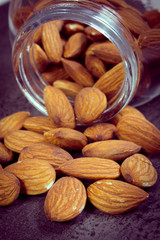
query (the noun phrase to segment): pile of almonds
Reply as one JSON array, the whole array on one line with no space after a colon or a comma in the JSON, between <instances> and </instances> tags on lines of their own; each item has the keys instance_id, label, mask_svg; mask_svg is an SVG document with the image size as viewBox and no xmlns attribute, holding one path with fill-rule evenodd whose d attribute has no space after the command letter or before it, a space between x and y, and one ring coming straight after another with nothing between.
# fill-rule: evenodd
<instances>
[{"instance_id":1,"label":"pile of almonds","mask_svg":"<svg viewBox=\"0 0 160 240\"><path fill-rule=\"evenodd\" d=\"M160 131L150 122L146 119L144 115L135 108L128 105L118 114L109 121L101 123L94 123L100 118L107 107L112 104L123 82L125 72L122 60L115 46L100 33L91 27L77 22L57 20L42 25L34 34L34 42L30 52L30 58L34 69L38 70L47 85L44 89L43 97L48 116L30 116L30 112L20 112L14 113L0 120L0 163L2 164L0 172L0 205L5 206L14 202L20 194L36 195L46 193L44 205L44 211L47 217L54 221L67 221L79 215L85 207L87 199L100 210L109 214L120 214L131 210L139 205L147 199L149 195L145 189L154 185L157 180L157 172L146 154L160 154ZM150 40L151 36L160 39L160 35L155 25L151 27L148 15L143 15L123 1L106 1L114 7L128 24L128 28L132 31L143 57L144 62L149 59L150 53L143 50L148 38L152 52L152 59L157 57L157 51L153 51L155 41ZM79 123L85 126L83 131L78 127ZM74 99L74 104L70 103L69 98ZM72 157L77 153L79 157ZM85 182L90 183L87 188Z\"/></svg>"},{"instance_id":2,"label":"pile of almonds","mask_svg":"<svg viewBox=\"0 0 160 240\"><path fill-rule=\"evenodd\" d=\"M47 217L53 221L66 221L72 219L80 214L85 207L87 198L97 209L109 214L119 214L124 213L138 206L148 198L149 194L144 190L156 184L158 175L156 170L147 156L147 154L160 154L160 131L150 122L145 117L140 111L131 106L127 106L109 122L98 123L94 123L89 126L85 126L83 131L78 128L75 124L75 120L70 113L74 113L71 103L65 99L66 97L62 91L51 86L47 86L44 91L44 97L48 113L48 117L44 116L30 116L30 112L20 112L14 113L0 120L0 163L2 164L0 172L0 205L5 206L14 202L20 194L36 195L46 193L44 205L44 211ZM53 104L57 98L62 105L60 109L59 104ZM70 111L66 111L66 103L69 107ZM77 153L79 157L72 157Z\"/></svg>"}]
</instances>

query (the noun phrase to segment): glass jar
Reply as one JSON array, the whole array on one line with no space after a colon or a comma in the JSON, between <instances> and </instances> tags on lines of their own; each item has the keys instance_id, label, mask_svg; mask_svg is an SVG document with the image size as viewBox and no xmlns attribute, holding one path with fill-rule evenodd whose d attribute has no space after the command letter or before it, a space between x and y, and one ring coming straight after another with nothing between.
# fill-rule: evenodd
<instances>
[{"instance_id":1,"label":"glass jar","mask_svg":"<svg viewBox=\"0 0 160 240\"><path fill-rule=\"evenodd\" d=\"M39 1L21 0L16 1L12 0L10 4L9 13L9 22L10 36L13 47L13 67L16 79L22 91L28 100L43 114L47 115L43 99L43 91L46 85L53 84L43 77L48 66L45 66L42 71L38 69L34 53L33 46L36 42L44 51L44 46L41 40L35 40L39 34L39 30L45 23L54 21L63 23L59 30L61 38L64 38L64 25L68 23L72 26L76 23L82 26L83 30L78 30L86 33L86 27L90 27L100 34L102 38L94 40L87 32L88 44L81 56L78 56L78 60L74 57L68 60L79 61L85 66L85 60L86 52L90 45L98 41L101 42L107 41L113 44L118 51L125 70L123 81L112 97L109 97L108 106L98 121L107 121L124 108L129 103L135 106L139 106L155 97L160 93L159 74L159 69L156 65L159 58L159 52L151 60L146 58L142 51L144 38L143 33L148 31L150 28L148 19L144 17L144 8L142 13L138 10L123 0L95 0L91 1L87 0L43 0ZM110 62L106 63L105 59L100 59L106 67L108 72L120 62ZM48 65L56 68L63 67L62 62L54 63L49 59ZM152 68L156 66L156 73L154 71L154 82L151 78L148 65ZM74 106L74 98L69 96L70 101ZM139 37L142 33L142 39L140 43ZM65 45L70 36L67 36L67 41L65 38ZM148 46L145 46L146 52L148 51ZM156 31L159 31L157 23ZM156 45L158 52L160 47ZM95 83L98 79L94 77Z\"/></svg>"}]
</instances>

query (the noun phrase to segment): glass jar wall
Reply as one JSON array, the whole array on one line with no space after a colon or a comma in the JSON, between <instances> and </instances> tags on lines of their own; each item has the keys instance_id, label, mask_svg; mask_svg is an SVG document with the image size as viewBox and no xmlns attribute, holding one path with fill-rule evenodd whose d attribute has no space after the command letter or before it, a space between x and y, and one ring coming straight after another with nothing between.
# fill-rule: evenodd
<instances>
[{"instance_id":1,"label":"glass jar wall","mask_svg":"<svg viewBox=\"0 0 160 240\"><path fill-rule=\"evenodd\" d=\"M129 103L136 106L143 104L155 97L160 93L159 71L158 62L160 54L160 46L157 40L158 38L160 42L159 26L158 22L159 14L155 9L157 16L155 24L149 15L151 8L145 9L145 5L136 6L136 1L103 0L87 1L72 1L52 0L44 1L21 1L11 1L9 12L9 24L11 40L13 47L13 66L17 82L22 91L31 103L42 113L47 114L43 99L43 91L45 86L49 84L57 87L64 91L73 105L76 92L83 87L93 86L97 87L105 93L107 97L108 103L107 107L98 121L105 121L111 118ZM71 68L75 62L87 70L87 74L87 80L82 81L81 73L76 66ZM57 52L57 48L61 48L58 60L54 58L50 55L50 50ZM50 38L44 38L47 34L46 29L46 23L49 23L53 34L50 34ZM72 83L76 83L76 91L74 85L74 95L71 87L66 91L68 80ZM55 39L56 34L53 25L58 29L59 37ZM132 2L135 6L128 5L128 2ZM78 49L72 46L77 46L79 42ZM65 50L70 49L69 53ZM96 68L96 63L99 64ZM88 79L91 78L91 83Z\"/></svg>"}]
</instances>

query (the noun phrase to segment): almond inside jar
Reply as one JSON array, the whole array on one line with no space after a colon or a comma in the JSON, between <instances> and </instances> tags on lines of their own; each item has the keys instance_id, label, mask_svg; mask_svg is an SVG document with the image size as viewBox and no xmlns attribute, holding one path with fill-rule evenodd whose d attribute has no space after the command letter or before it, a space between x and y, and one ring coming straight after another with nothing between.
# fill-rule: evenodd
<instances>
[{"instance_id":1,"label":"almond inside jar","mask_svg":"<svg viewBox=\"0 0 160 240\"><path fill-rule=\"evenodd\" d=\"M122 88L125 75L125 68L120 54L116 46L100 32L92 27L83 23L69 20L55 20L42 25L34 32L34 41L30 50L30 57L34 71L36 71L44 84L51 85L62 90L73 103L77 94L83 87L95 87L101 90L106 95L108 102L108 107L113 104Z\"/></svg>"}]
</instances>

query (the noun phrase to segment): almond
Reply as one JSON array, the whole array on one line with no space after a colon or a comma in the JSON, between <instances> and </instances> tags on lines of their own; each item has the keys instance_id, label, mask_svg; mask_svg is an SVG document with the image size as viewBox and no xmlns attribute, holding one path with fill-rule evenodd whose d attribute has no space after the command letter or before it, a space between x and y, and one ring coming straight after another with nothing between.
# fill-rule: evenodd
<instances>
[{"instance_id":1,"label":"almond","mask_svg":"<svg viewBox=\"0 0 160 240\"><path fill-rule=\"evenodd\" d=\"M27 130L15 130L10 132L5 136L4 141L4 143L8 149L9 149L14 152L20 153L24 147L29 146L36 143L45 143L46 141L46 140L42 134Z\"/></svg>"},{"instance_id":2,"label":"almond","mask_svg":"<svg viewBox=\"0 0 160 240\"><path fill-rule=\"evenodd\" d=\"M60 62L63 51L62 42L59 32L59 31L54 21L50 22L43 24L42 29L42 41L44 49L47 55L51 62L56 63L56 64Z\"/></svg>"},{"instance_id":3,"label":"almond","mask_svg":"<svg viewBox=\"0 0 160 240\"><path fill-rule=\"evenodd\" d=\"M116 128L114 124L110 123L99 123L95 124L85 129L84 134L86 136L92 140L95 141L102 141L112 139L115 137L116 133Z\"/></svg>"},{"instance_id":4,"label":"almond","mask_svg":"<svg viewBox=\"0 0 160 240\"><path fill-rule=\"evenodd\" d=\"M102 211L109 214L121 214L130 211L130 210L135 208L138 206L147 199L149 195L145 191L138 187L125 182L124 182L117 180L112 180L102 179L104 180L99 180L90 185L87 190L88 198L91 203L97 208L101 211Z\"/></svg>"},{"instance_id":5,"label":"almond","mask_svg":"<svg viewBox=\"0 0 160 240\"><path fill-rule=\"evenodd\" d=\"M117 64L123 61L122 60L122 59L120 54L117 48L113 43L108 40L109 41L99 42L101 43L97 42L96 44L92 45L92 47L90 48L96 57L97 57L103 61L109 64Z\"/></svg>"},{"instance_id":6,"label":"almond","mask_svg":"<svg viewBox=\"0 0 160 240\"><path fill-rule=\"evenodd\" d=\"M120 165L114 161L112 160L99 158L89 157L84 157L73 159L67 162L66 162L59 167L59 170L65 174L79 178L85 179L88 180L96 180L108 178L118 178L120 175Z\"/></svg>"},{"instance_id":7,"label":"almond","mask_svg":"<svg viewBox=\"0 0 160 240\"><path fill-rule=\"evenodd\" d=\"M30 146L23 148L19 156L18 161L22 161L30 159L35 160L43 160L49 162L55 169L57 168L63 163L72 159L72 157L68 152L61 148L53 144L45 143L37 143L39 144L34 144Z\"/></svg>"},{"instance_id":8,"label":"almond","mask_svg":"<svg viewBox=\"0 0 160 240\"><path fill-rule=\"evenodd\" d=\"M127 10L124 8L119 8L119 10L117 11L123 19L124 20L124 24L134 33L137 35L141 34L141 33L146 31L150 28L149 26L140 14L136 11L130 8L127 8Z\"/></svg>"},{"instance_id":9,"label":"almond","mask_svg":"<svg viewBox=\"0 0 160 240\"><path fill-rule=\"evenodd\" d=\"M83 86L77 83L69 81L70 80L56 80L58 81L54 81L53 86L60 89L61 90L65 93L68 97L75 98L78 93L83 87Z\"/></svg>"},{"instance_id":10,"label":"almond","mask_svg":"<svg viewBox=\"0 0 160 240\"><path fill-rule=\"evenodd\" d=\"M66 23L64 26L64 30L67 35L71 35L78 32L83 32L84 30L84 26L80 23L72 22L68 22L70 23Z\"/></svg>"},{"instance_id":11,"label":"almond","mask_svg":"<svg viewBox=\"0 0 160 240\"><path fill-rule=\"evenodd\" d=\"M138 38L138 44L142 52L144 59L148 62L156 60L160 58L159 54L160 50L160 30L155 28L156 29L150 29L140 34Z\"/></svg>"},{"instance_id":12,"label":"almond","mask_svg":"<svg viewBox=\"0 0 160 240\"><path fill-rule=\"evenodd\" d=\"M52 143L66 149L71 150L77 150L81 149L86 145L88 141L86 136L82 133L79 131L73 129L65 128L57 128L44 133L44 137L46 138L48 142Z\"/></svg>"},{"instance_id":13,"label":"almond","mask_svg":"<svg viewBox=\"0 0 160 240\"><path fill-rule=\"evenodd\" d=\"M20 192L20 182L18 178L15 175L4 170L0 170L0 206L5 206L9 205L15 201L18 197Z\"/></svg>"},{"instance_id":14,"label":"almond","mask_svg":"<svg viewBox=\"0 0 160 240\"><path fill-rule=\"evenodd\" d=\"M80 32L73 34L67 41L64 47L63 57L64 56L66 58L73 58L77 57L81 54L82 54L87 44L87 37L84 33Z\"/></svg>"},{"instance_id":15,"label":"almond","mask_svg":"<svg viewBox=\"0 0 160 240\"><path fill-rule=\"evenodd\" d=\"M42 77L47 83L52 84L53 84L54 81L60 79L69 79L69 75L66 72L62 66L59 66L51 65L49 66L48 66L46 70L41 75Z\"/></svg>"},{"instance_id":16,"label":"almond","mask_svg":"<svg viewBox=\"0 0 160 240\"><path fill-rule=\"evenodd\" d=\"M37 195L46 192L50 189L54 182L56 177L56 174L54 168L46 161L40 160L35 160L19 161L17 162L9 165L4 169L7 171L12 173L20 180L21 186L21 192L24 194L33 195Z\"/></svg>"},{"instance_id":17,"label":"almond","mask_svg":"<svg viewBox=\"0 0 160 240\"><path fill-rule=\"evenodd\" d=\"M84 86L89 87L93 86L94 84L94 80L92 76L83 65L78 62L75 61L62 58L62 60L63 66L65 70L72 79L77 83Z\"/></svg>"},{"instance_id":18,"label":"almond","mask_svg":"<svg viewBox=\"0 0 160 240\"><path fill-rule=\"evenodd\" d=\"M158 128L146 119L137 117L138 116L126 116L121 119L117 125L117 135L119 139L121 139L131 141L141 146L143 150L145 150L146 153L155 154L159 154L160 152L160 132Z\"/></svg>"},{"instance_id":19,"label":"almond","mask_svg":"<svg viewBox=\"0 0 160 240\"><path fill-rule=\"evenodd\" d=\"M115 116L111 119L111 122L116 125L117 125L119 121L120 121L122 117L129 115L135 116L136 118L136 116L142 118L140 117L145 118L145 117L139 110L132 106L128 105L123 109Z\"/></svg>"},{"instance_id":20,"label":"almond","mask_svg":"<svg viewBox=\"0 0 160 240\"><path fill-rule=\"evenodd\" d=\"M6 163L8 163L12 161L13 157L13 152L6 147L1 141L0 143L0 162L1 164Z\"/></svg>"},{"instance_id":21,"label":"almond","mask_svg":"<svg viewBox=\"0 0 160 240\"><path fill-rule=\"evenodd\" d=\"M143 15L144 18L147 22L151 28L155 27L156 25L160 23L160 13L158 9L150 9L152 10L145 11Z\"/></svg>"},{"instance_id":22,"label":"almond","mask_svg":"<svg viewBox=\"0 0 160 240\"><path fill-rule=\"evenodd\" d=\"M106 97L112 98L120 89L124 80L125 74L125 70L123 62L121 62L113 67L109 70L103 75L98 79L94 85L94 87L98 88L99 89L104 93L108 96Z\"/></svg>"},{"instance_id":23,"label":"almond","mask_svg":"<svg viewBox=\"0 0 160 240\"><path fill-rule=\"evenodd\" d=\"M64 20L55 20L53 21L52 21L56 26L59 32L62 30L64 24Z\"/></svg>"},{"instance_id":24,"label":"almond","mask_svg":"<svg viewBox=\"0 0 160 240\"><path fill-rule=\"evenodd\" d=\"M88 70L94 77L98 79L103 75L104 75L106 71L107 71L105 66L102 60L101 60L95 56L90 54L86 54L85 59L85 65Z\"/></svg>"},{"instance_id":25,"label":"almond","mask_svg":"<svg viewBox=\"0 0 160 240\"><path fill-rule=\"evenodd\" d=\"M15 14L13 19L14 27L17 28L16 30L20 28L22 26L25 21L29 16L32 12L33 10L33 5L31 2L31 4L24 6L22 6L18 7L17 5L16 12L14 10L14 14Z\"/></svg>"},{"instance_id":26,"label":"almond","mask_svg":"<svg viewBox=\"0 0 160 240\"><path fill-rule=\"evenodd\" d=\"M95 56L94 51L93 51L95 46L100 43L96 42L92 42L94 43L91 43L88 47L85 52L85 55L90 55Z\"/></svg>"},{"instance_id":27,"label":"almond","mask_svg":"<svg viewBox=\"0 0 160 240\"><path fill-rule=\"evenodd\" d=\"M93 41L93 42L101 40L104 40L105 38L105 36L100 32L94 28L90 26L86 26L88 27L85 27L84 31L86 34L89 40Z\"/></svg>"},{"instance_id":28,"label":"almond","mask_svg":"<svg viewBox=\"0 0 160 240\"><path fill-rule=\"evenodd\" d=\"M122 7L126 12L129 8L132 12L134 12L142 18L143 18L143 13L138 9L140 8L136 8L131 5L130 6L130 2L129 4L127 3L123 0L123 2L120 0L121 1L117 0L108 0L110 1L114 2L113 1L118 3L119 7Z\"/></svg>"},{"instance_id":29,"label":"almond","mask_svg":"<svg viewBox=\"0 0 160 240\"><path fill-rule=\"evenodd\" d=\"M126 181L134 185L138 186L142 188L149 187L153 186L156 182L157 180L157 172L156 170L149 159L145 156L141 154L135 154L129 157L124 160L121 166L121 171L123 176Z\"/></svg>"},{"instance_id":30,"label":"almond","mask_svg":"<svg viewBox=\"0 0 160 240\"><path fill-rule=\"evenodd\" d=\"M51 86L46 86L44 90L44 100L47 112L50 119L57 127L62 127L75 128L76 123L75 122L75 117L73 108L71 104L64 93L59 89Z\"/></svg>"},{"instance_id":31,"label":"almond","mask_svg":"<svg viewBox=\"0 0 160 240\"><path fill-rule=\"evenodd\" d=\"M85 188L81 181L75 178L71 177L63 177L56 181L56 182L53 186L48 192L46 198L45 197L44 210L45 214L50 220L59 222L71 220L72 219L79 215L83 210L86 204L86 198L87 200L86 192Z\"/></svg>"},{"instance_id":32,"label":"almond","mask_svg":"<svg viewBox=\"0 0 160 240\"><path fill-rule=\"evenodd\" d=\"M134 153L138 153L141 149L142 148L138 145L132 142L123 140L105 140L107 141L102 141L91 143L85 146L82 150L82 152L83 156L88 157L95 157L111 159L117 161L124 159L134 154Z\"/></svg>"},{"instance_id":33,"label":"almond","mask_svg":"<svg viewBox=\"0 0 160 240\"><path fill-rule=\"evenodd\" d=\"M79 122L84 124L93 122L94 121L100 118L103 112L106 110L107 106L107 99L104 93L102 92L98 89L94 87L86 87L79 91L79 92L76 97L74 106L75 114Z\"/></svg>"},{"instance_id":34,"label":"almond","mask_svg":"<svg viewBox=\"0 0 160 240\"><path fill-rule=\"evenodd\" d=\"M34 38L34 42L38 44L40 44L42 39L41 36L42 38L42 25L40 26L36 29L35 28Z\"/></svg>"},{"instance_id":35,"label":"almond","mask_svg":"<svg viewBox=\"0 0 160 240\"><path fill-rule=\"evenodd\" d=\"M25 112L21 111L23 112L17 112L7 116L0 120L0 139L1 139L10 131L14 130L18 130L22 128L23 126L23 124L26 118L27 118L31 115L30 114L29 112Z\"/></svg>"},{"instance_id":36,"label":"almond","mask_svg":"<svg viewBox=\"0 0 160 240\"><path fill-rule=\"evenodd\" d=\"M43 132L48 131L54 128L56 128L56 124L55 126L54 124L48 117L42 116L35 116L33 117L28 117L24 122L23 127L26 129L36 132L41 133L45 133Z\"/></svg>"},{"instance_id":37,"label":"almond","mask_svg":"<svg viewBox=\"0 0 160 240\"><path fill-rule=\"evenodd\" d=\"M39 72L43 72L46 68L48 64L49 63L48 58L46 54L43 50L38 44L34 43L30 49L29 53L30 59L33 69L35 69L35 66Z\"/></svg>"}]
</instances>

